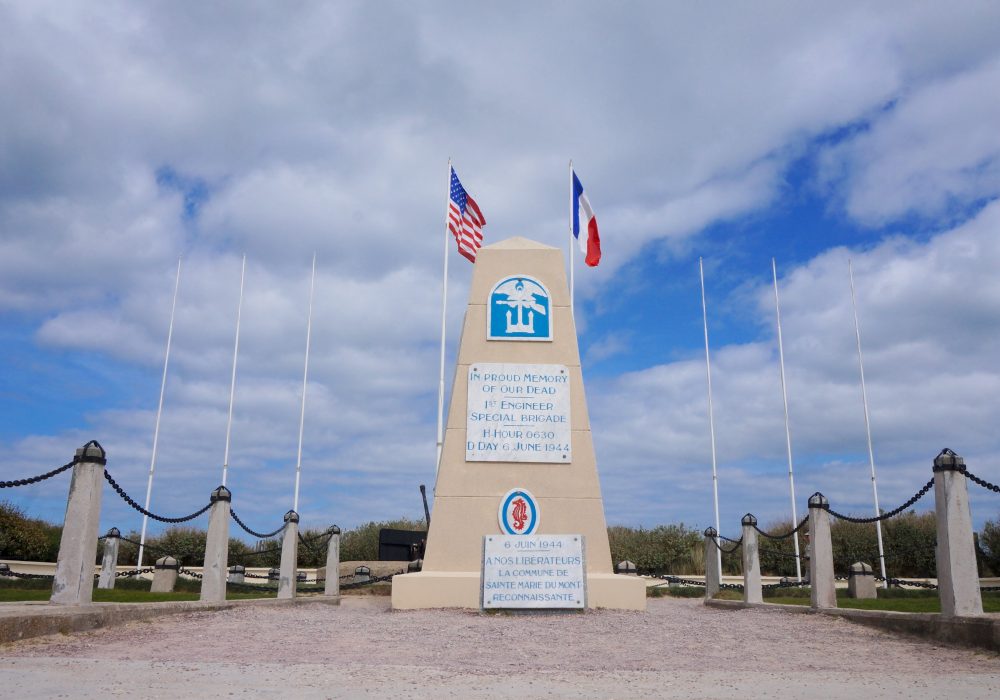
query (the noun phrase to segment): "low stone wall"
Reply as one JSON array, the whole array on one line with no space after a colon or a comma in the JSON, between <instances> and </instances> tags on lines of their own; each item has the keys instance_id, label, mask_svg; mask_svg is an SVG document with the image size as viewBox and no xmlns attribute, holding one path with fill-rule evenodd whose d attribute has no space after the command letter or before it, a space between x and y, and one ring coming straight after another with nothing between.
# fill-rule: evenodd
<instances>
[{"instance_id":1,"label":"low stone wall","mask_svg":"<svg viewBox=\"0 0 1000 700\"><path fill-rule=\"evenodd\" d=\"M51 606L46 603L7 603L0 606L0 644L40 636L59 633L65 634L91 630L132 621L155 618L167 615L199 611L212 611L243 606L268 605L290 605L312 603L339 605L340 596L312 596L286 600L268 599L256 599L210 603L191 601L152 603L99 603L83 606Z\"/></svg>"},{"instance_id":2,"label":"low stone wall","mask_svg":"<svg viewBox=\"0 0 1000 700\"><path fill-rule=\"evenodd\" d=\"M762 603L758 604L715 599L705 601L706 606L737 609L750 607L763 610L771 610L777 613L817 614L841 617L851 622L899 633L914 635L947 644L980 648L1000 653L1000 615L990 614L984 616L947 618L937 613L912 613L862 610L843 608L828 608L815 610L808 606Z\"/></svg>"}]
</instances>

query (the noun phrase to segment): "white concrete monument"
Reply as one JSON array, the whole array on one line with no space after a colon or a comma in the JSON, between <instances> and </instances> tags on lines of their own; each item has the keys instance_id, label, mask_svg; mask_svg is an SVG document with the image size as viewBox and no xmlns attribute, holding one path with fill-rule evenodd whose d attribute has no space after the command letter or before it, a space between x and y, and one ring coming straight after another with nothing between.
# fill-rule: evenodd
<instances>
[{"instance_id":1,"label":"white concrete monument","mask_svg":"<svg viewBox=\"0 0 1000 700\"><path fill-rule=\"evenodd\" d=\"M607 530L585 397L576 333L561 250L522 238L511 238L478 251L461 341L422 572L394 576L391 603L398 609L458 607L485 608L483 581L484 554L498 536L576 536L584 546L585 607L645 610L645 580L613 574ZM535 580L522 587L549 585ZM489 571L487 578L494 581L497 571Z\"/></svg>"}]
</instances>

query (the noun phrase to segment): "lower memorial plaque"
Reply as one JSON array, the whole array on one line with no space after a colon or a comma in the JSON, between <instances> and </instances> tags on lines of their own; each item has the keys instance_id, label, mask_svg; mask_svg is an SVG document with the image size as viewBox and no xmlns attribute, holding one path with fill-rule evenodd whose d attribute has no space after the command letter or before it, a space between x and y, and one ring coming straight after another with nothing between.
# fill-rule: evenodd
<instances>
[{"instance_id":1,"label":"lower memorial plaque","mask_svg":"<svg viewBox=\"0 0 1000 700\"><path fill-rule=\"evenodd\" d=\"M482 590L481 609L523 608L528 609L560 608L565 609L582 609L586 607L586 586L583 535L488 535L483 538Z\"/></svg>"}]
</instances>

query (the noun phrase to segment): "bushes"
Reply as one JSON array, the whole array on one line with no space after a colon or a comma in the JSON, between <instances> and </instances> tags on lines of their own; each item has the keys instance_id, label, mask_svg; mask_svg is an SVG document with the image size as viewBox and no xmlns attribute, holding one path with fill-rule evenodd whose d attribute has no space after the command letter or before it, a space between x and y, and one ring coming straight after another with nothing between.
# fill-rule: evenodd
<instances>
[{"instance_id":1,"label":"bushes","mask_svg":"<svg viewBox=\"0 0 1000 700\"><path fill-rule=\"evenodd\" d=\"M981 568L988 568L993 575L1000 575L1000 521L987 521L984 525L983 530L978 539L979 553L981 556Z\"/></svg>"},{"instance_id":2,"label":"bushes","mask_svg":"<svg viewBox=\"0 0 1000 700\"><path fill-rule=\"evenodd\" d=\"M7 501L0 501L0 558L27 561L55 561L60 543L62 528L38 519L28 518L20 508Z\"/></svg>"},{"instance_id":3,"label":"bushes","mask_svg":"<svg viewBox=\"0 0 1000 700\"><path fill-rule=\"evenodd\" d=\"M698 550L702 549L701 536L695 531L681 524L675 525L658 526L651 529L614 526L607 528L613 565L625 560L634 561L639 571L663 573L670 572L700 573L704 571L703 554ZM701 572L692 570L700 566Z\"/></svg>"},{"instance_id":4,"label":"bushes","mask_svg":"<svg viewBox=\"0 0 1000 700\"><path fill-rule=\"evenodd\" d=\"M343 532L341 540L341 561L369 561L378 559L378 546L379 530L384 528L406 530L426 530L424 521L402 518L397 520L377 522L370 522L353 529Z\"/></svg>"}]
</instances>

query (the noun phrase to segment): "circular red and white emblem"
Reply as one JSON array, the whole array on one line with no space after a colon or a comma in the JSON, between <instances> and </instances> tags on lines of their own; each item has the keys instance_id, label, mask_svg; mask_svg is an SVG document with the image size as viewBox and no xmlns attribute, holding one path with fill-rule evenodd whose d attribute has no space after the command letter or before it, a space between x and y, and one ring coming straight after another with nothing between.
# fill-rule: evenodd
<instances>
[{"instance_id":1,"label":"circular red and white emblem","mask_svg":"<svg viewBox=\"0 0 1000 700\"><path fill-rule=\"evenodd\" d=\"M515 535L524 535L533 534L537 529L539 521L539 513L537 503L534 497L525 489L516 488L508 492L501 500L498 512L498 517L501 530L504 534Z\"/></svg>"}]
</instances>

